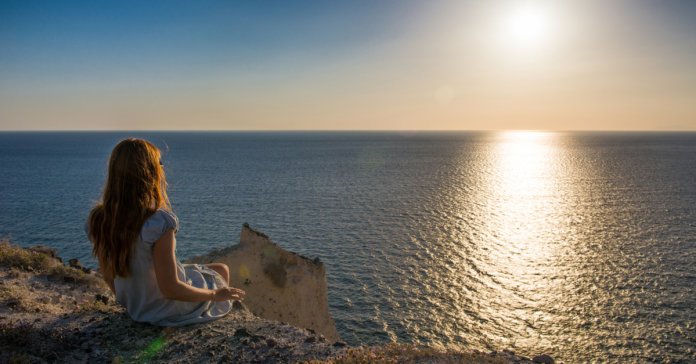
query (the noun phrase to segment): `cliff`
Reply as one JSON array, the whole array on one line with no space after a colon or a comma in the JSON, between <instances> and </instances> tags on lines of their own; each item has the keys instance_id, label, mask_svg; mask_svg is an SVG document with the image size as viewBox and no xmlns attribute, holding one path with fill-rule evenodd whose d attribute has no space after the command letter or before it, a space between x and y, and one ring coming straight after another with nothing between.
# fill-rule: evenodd
<instances>
[{"instance_id":1,"label":"cliff","mask_svg":"<svg viewBox=\"0 0 696 364\"><path fill-rule=\"evenodd\" d=\"M208 323L175 328L163 328L132 321L122 307L114 302L114 298L101 278L75 261L71 261L72 267L64 265L50 248L23 249L0 241L0 363L85 362L163 362L259 362L282 363L313 360L322 360L340 355L347 350L345 343L330 341L320 334L284 323L261 318L248 311L242 304L235 304L233 311L222 319Z\"/></svg>"},{"instance_id":2,"label":"cliff","mask_svg":"<svg viewBox=\"0 0 696 364\"><path fill-rule=\"evenodd\" d=\"M246 291L244 303L252 313L264 318L288 323L295 326L312 330L332 342L339 340L334 321L328 309L326 271L323 263L318 259L310 259L295 253L286 251L270 240L268 236L252 229L245 223L240 234L240 243L223 249L211 252L203 256L192 258L188 262L197 263L222 262L230 266L231 284Z\"/></svg>"},{"instance_id":3,"label":"cliff","mask_svg":"<svg viewBox=\"0 0 696 364\"><path fill-rule=\"evenodd\" d=\"M491 353L446 351L416 345L397 343L373 346L348 347L345 343L327 338L335 334L335 327L327 309L325 270L321 263L283 250L264 235L245 226L240 244L194 259L199 262L217 258L234 267L233 284L237 285L240 280L247 291L246 304L235 304L232 312L222 319L208 323L176 328L164 328L133 322L121 306L115 304L113 296L99 276L74 260L66 267L52 249L41 247L25 249L0 241L0 363L144 362L167 363L232 362L290 363L294 362L327 363L533 363L530 359L505 351ZM292 319L299 326L316 328L306 329L253 314L254 310L268 317L282 317L288 321ZM549 356L537 356L533 362L554 363ZM318 314L316 318L311 317L314 308ZM295 286L300 292L290 292Z\"/></svg>"}]
</instances>

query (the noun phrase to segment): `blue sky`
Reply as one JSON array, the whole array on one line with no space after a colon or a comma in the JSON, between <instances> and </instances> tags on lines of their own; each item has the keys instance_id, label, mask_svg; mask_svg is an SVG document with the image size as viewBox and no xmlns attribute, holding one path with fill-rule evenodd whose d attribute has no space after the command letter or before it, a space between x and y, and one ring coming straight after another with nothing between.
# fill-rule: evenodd
<instances>
[{"instance_id":1,"label":"blue sky","mask_svg":"<svg viewBox=\"0 0 696 364\"><path fill-rule=\"evenodd\" d=\"M201 68L238 66L251 67L260 63L278 62L279 57L301 57L304 61L321 62L321 58L391 36L398 36L396 28L387 24L397 20L400 14L392 12L386 3L359 1L344 3L320 1L275 2L232 2L226 1L184 2L180 1L56 2L2 2L0 28L3 52L2 63L4 76L21 78L35 72L47 77L64 75L79 76L86 73L135 72L149 72L161 70L201 72ZM405 1L398 8L406 13L411 6Z\"/></svg>"},{"instance_id":2,"label":"blue sky","mask_svg":"<svg viewBox=\"0 0 696 364\"><path fill-rule=\"evenodd\" d=\"M40 129L431 129L696 129L696 18L696 1L438 1L393 1L125 1L111 2L79 1L2 1L0 9L0 130ZM548 15L553 44L523 46L498 41L496 26L522 2L541 8L538 4L554 3Z\"/></svg>"}]
</instances>

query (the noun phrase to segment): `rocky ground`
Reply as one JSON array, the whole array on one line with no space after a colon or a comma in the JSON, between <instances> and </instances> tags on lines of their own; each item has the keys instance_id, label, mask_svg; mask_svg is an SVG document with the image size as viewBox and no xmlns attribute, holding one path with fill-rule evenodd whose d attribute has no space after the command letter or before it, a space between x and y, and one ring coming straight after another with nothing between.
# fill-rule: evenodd
<instances>
[{"instance_id":1,"label":"rocky ground","mask_svg":"<svg viewBox=\"0 0 696 364\"><path fill-rule=\"evenodd\" d=\"M108 362L115 363L138 362L186 363L191 362L251 362L274 363L305 362L354 363L389 362L396 363L532 363L532 360L507 351L488 353L447 352L408 344L391 344L379 346L348 347L342 341L330 342L315 332L255 316L243 304L235 304L235 310L223 319L209 323L176 328L164 328L133 322L119 305L115 303L112 295L98 276L73 261L67 267L49 248L23 249L0 241L0 363L87 362ZM550 357L534 357L535 362L554 362Z\"/></svg>"}]
</instances>

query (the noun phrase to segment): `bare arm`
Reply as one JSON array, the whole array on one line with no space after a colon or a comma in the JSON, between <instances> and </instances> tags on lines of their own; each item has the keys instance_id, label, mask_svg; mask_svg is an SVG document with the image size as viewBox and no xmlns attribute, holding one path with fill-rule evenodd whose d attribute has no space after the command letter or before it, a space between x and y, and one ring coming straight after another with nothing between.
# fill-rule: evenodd
<instances>
[{"instance_id":1,"label":"bare arm","mask_svg":"<svg viewBox=\"0 0 696 364\"><path fill-rule=\"evenodd\" d=\"M244 292L235 288L225 287L215 290L194 287L178 280L175 251L176 243L174 230L170 229L163 234L160 239L155 242L153 250L153 260L157 282L162 294L166 298L174 300L193 302L212 301L223 301L231 299L237 300L243 298Z\"/></svg>"}]
</instances>

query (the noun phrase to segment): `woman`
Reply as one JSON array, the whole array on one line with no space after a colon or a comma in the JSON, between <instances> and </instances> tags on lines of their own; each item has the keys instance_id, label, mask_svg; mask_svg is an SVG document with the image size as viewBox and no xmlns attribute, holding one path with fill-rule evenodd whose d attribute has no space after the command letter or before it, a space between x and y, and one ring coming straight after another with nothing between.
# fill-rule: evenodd
<instances>
[{"instance_id":1,"label":"woman","mask_svg":"<svg viewBox=\"0 0 696 364\"><path fill-rule=\"evenodd\" d=\"M204 265L182 265L176 258L176 242L175 235L178 230L178 219L172 212L166 192L166 182L158 148L145 140L132 138L121 141L112 151L109 162L107 178L101 202L94 207L90 213L86 228L89 237L93 244L93 254L98 260L101 273L120 304L124 305L133 320L163 326L176 326L209 321L223 316L229 312L232 306L232 300L242 300L246 292L229 286L229 269L225 264L219 263Z\"/></svg>"}]
</instances>

